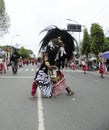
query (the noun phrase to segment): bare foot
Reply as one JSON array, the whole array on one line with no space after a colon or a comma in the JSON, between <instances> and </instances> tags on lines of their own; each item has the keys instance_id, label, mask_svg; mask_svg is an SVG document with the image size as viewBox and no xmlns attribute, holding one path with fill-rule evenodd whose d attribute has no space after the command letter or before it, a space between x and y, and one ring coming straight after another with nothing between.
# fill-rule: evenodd
<instances>
[{"instance_id":1,"label":"bare foot","mask_svg":"<svg viewBox=\"0 0 109 130\"><path fill-rule=\"evenodd\" d=\"M30 96L29 99L33 101L37 99L36 98L35 96Z\"/></svg>"}]
</instances>

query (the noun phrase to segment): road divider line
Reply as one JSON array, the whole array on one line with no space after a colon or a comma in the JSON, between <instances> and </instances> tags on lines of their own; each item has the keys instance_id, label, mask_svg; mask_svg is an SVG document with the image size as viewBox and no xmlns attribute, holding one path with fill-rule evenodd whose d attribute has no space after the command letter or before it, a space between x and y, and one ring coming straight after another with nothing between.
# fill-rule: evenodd
<instances>
[{"instance_id":1,"label":"road divider line","mask_svg":"<svg viewBox=\"0 0 109 130\"><path fill-rule=\"evenodd\" d=\"M43 111L43 107L41 95L41 92L38 87L38 123L39 121L38 126L38 130L45 130L44 125L44 120Z\"/></svg>"}]
</instances>

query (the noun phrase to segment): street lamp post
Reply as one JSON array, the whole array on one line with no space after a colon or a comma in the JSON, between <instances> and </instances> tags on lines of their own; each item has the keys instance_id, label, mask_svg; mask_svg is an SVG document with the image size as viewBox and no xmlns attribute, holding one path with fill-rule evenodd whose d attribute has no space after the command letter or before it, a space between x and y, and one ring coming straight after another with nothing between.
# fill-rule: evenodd
<instances>
[{"instance_id":1,"label":"street lamp post","mask_svg":"<svg viewBox=\"0 0 109 130\"><path fill-rule=\"evenodd\" d=\"M76 22L74 23L78 24L78 22L72 19L68 19L68 18L65 20Z\"/></svg>"},{"instance_id":2,"label":"street lamp post","mask_svg":"<svg viewBox=\"0 0 109 130\"><path fill-rule=\"evenodd\" d=\"M11 42L11 56L12 54L12 43L14 38L18 36L21 36L19 35L14 35L13 37L12 35Z\"/></svg>"}]
</instances>

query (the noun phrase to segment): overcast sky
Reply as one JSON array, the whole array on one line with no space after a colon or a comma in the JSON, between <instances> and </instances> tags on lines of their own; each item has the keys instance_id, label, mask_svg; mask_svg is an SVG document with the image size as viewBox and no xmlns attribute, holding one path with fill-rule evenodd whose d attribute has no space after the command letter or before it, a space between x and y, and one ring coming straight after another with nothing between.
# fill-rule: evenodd
<instances>
[{"instance_id":1,"label":"overcast sky","mask_svg":"<svg viewBox=\"0 0 109 130\"><path fill-rule=\"evenodd\" d=\"M106 32L109 28L109 17L108 19L109 13L109 0L5 0L6 10L9 16L11 21L11 25L9 30L9 34L4 37L1 42L2 43L15 45L16 43L19 44L19 47L24 46L25 48L33 50L33 51L36 55L38 51L38 45L43 35L39 35L40 31L47 27L51 25L55 25L60 28L62 29L66 29L67 27L67 23L71 23L75 24L74 20L75 21L80 24L85 26L89 29L92 23L99 23L103 28ZM78 39L77 32L75 35L76 39ZM72 22L71 22L65 19L72 19ZM80 35L81 37L82 33L82 31Z\"/></svg>"}]
</instances>

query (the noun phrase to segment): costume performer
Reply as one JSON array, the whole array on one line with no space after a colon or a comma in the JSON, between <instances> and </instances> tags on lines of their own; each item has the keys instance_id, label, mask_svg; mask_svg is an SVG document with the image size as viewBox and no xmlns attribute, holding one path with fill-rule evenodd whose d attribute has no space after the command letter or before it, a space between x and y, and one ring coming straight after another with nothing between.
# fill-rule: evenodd
<instances>
[{"instance_id":1,"label":"costume performer","mask_svg":"<svg viewBox=\"0 0 109 130\"><path fill-rule=\"evenodd\" d=\"M104 78L104 70L103 63L101 62L99 62L99 73L101 76L101 78Z\"/></svg>"},{"instance_id":2,"label":"costume performer","mask_svg":"<svg viewBox=\"0 0 109 130\"><path fill-rule=\"evenodd\" d=\"M85 55L84 58L84 59L82 63L82 69L84 72L84 74L86 74L87 66L87 60Z\"/></svg>"},{"instance_id":3,"label":"costume performer","mask_svg":"<svg viewBox=\"0 0 109 130\"><path fill-rule=\"evenodd\" d=\"M87 66L85 62L84 62L82 66L82 70L84 71L84 74L86 74Z\"/></svg>"},{"instance_id":4,"label":"costume performer","mask_svg":"<svg viewBox=\"0 0 109 130\"><path fill-rule=\"evenodd\" d=\"M104 61L103 54L101 52L99 55L98 53L99 61L99 73L101 76L101 78L104 78Z\"/></svg>"},{"instance_id":5,"label":"costume performer","mask_svg":"<svg viewBox=\"0 0 109 130\"><path fill-rule=\"evenodd\" d=\"M36 93L38 85L41 90L42 94L46 97L50 97L53 95L57 96L59 92L60 93L58 88L62 89L60 90L64 89L67 91L68 95L71 95L75 93L66 85L64 74L60 71L60 61L62 61L61 58L64 54L66 55L63 60L64 62L66 57L67 61L70 61L73 55L73 51L75 50L74 45L74 41L76 41L66 30L62 30L58 28L56 26L52 26L43 30L41 33L45 31L47 31L47 33L40 43L41 45L39 50L39 54L43 48L45 50L45 54L42 55L44 55L43 62L41 66L37 72L32 85L32 89L31 94L33 99ZM60 57L60 53L61 55Z\"/></svg>"}]
</instances>

